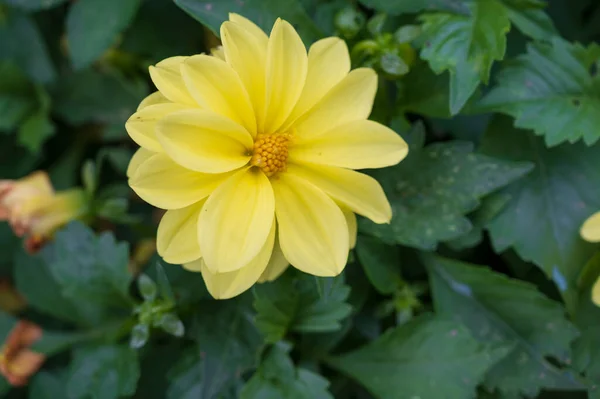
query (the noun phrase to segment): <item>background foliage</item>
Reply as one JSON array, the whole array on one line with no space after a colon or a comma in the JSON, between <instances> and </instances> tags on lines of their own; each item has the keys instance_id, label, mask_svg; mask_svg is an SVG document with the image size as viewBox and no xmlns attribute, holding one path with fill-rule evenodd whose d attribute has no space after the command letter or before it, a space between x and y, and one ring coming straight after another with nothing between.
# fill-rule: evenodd
<instances>
[{"instance_id":1,"label":"background foliage","mask_svg":"<svg viewBox=\"0 0 600 399\"><path fill-rule=\"evenodd\" d=\"M600 45L600 6L596 0L25 0L0 0L0 178L19 178L37 169L48 170L57 189L85 186L91 212L85 223L72 222L36 255L27 254L6 224L0 224L1 338L5 338L20 317L36 322L45 332L33 348L49 357L27 387L14 388L0 379L0 393L8 398L168 398L317 399L340 398L427 399L600 398L600 310L590 302L590 288L600 272L598 248L581 240L578 231L583 221L600 207ZM295 25L306 44L330 34L347 39L355 66L371 66L380 73L380 86L372 118L392 126L410 145L409 157L397 166L372 173L382 184L395 211L391 225L376 225L360 219L358 243L342 276L320 279L290 270L275 282L259 285L234 300L215 301L207 294L200 276L161 262L151 249L159 214L132 194L126 185L125 170L135 147L124 130L124 123L143 97L153 91L146 67L169 56L207 52L219 42L215 35L229 12L241 13L268 30L278 16ZM16 314L8 304L12 286L28 304Z\"/></svg>"}]
</instances>

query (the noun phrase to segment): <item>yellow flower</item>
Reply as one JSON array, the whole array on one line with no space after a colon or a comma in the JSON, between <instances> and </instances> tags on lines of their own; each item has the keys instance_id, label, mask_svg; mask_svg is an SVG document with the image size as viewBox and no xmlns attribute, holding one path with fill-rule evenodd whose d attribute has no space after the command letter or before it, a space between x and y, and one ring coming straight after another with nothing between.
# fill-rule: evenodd
<instances>
[{"instance_id":1,"label":"yellow flower","mask_svg":"<svg viewBox=\"0 0 600 399\"><path fill-rule=\"evenodd\" d=\"M584 240L595 243L600 241L600 211L591 216L585 221L580 230L580 234ZM594 284L592 290L591 294L592 298L592 302L598 306L600 306L600 276Z\"/></svg>"},{"instance_id":2,"label":"yellow flower","mask_svg":"<svg viewBox=\"0 0 600 399\"><path fill-rule=\"evenodd\" d=\"M308 52L293 27L287 21L277 20L269 37L258 26L238 15L232 14L221 27L222 49L209 55L169 58L150 68L150 75L159 91L146 98L126 124L129 134L141 147L132 158L128 171L130 187L145 201L167 211L157 230L157 250L167 263L182 264L189 270L201 272L210 293L216 298L230 298L248 289L256 282L275 279L290 264L302 271L319 276L336 276L342 271L347 261L348 252L356 237L355 212L379 223L389 223L393 212L380 185L373 178L352 169L377 168L397 164L409 152L406 143L389 128L367 119L371 111L377 86L377 76L372 69L362 68L351 71L348 50L343 40L332 37L314 43Z\"/></svg>"},{"instance_id":3,"label":"yellow flower","mask_svg":"<svg viewBox=\"0 0 600 399\"><path fill-rule=\"evenodd\" d=\"M585 221L580 230L580 233L583 239L590 242L600 242L600 211L591 216Z\"/></svg>"},{"instance_id":4,"label":"yellow flower","mask_svg":"<svg viewBox=\"0 0 600 399\"><path fill-rule=\"evenodd\" d=\"M8 220L16 236L26 236L25 247L32 252L37 250L42 243L53 235L55 231L67 223L84 215L86 211L86 205L85 196L82 190L76 189L55 193L47 174L43 172L35 172L30 175L17 181L7 180L0 181L0 220Z\"/></svg>"}]
</instances>

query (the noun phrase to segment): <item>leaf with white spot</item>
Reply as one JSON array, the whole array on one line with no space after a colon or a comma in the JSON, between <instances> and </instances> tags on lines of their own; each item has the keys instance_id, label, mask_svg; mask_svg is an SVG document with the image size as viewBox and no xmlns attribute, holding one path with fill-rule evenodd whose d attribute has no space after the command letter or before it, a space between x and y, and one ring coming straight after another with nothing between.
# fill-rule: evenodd
<instances>
[{"instance_id":1,"label":"leaf with white spot","mask_svg":"<svg viewBox=\"0 0 600 399\"><path fill-rule=\"evenodd\" d=\"M577 329L565 318L565 310L560 304L549 299L542 294L531 284L522 281L510 279L485 267L428 255L423 257L428 268L434 303L437 313L451 317L467 326L480 342L511 346L511 350L500 362L492 367L486 375L485 386L491 390L498 390L508 395L518 395L535 396L540 389L582 389L581 385L572 373L554 366L546 358L551 357L565 363L570 362L570 345L577 335Z\"/></svg>"},{"instance_id":2,"label":"leaf with white spot","mask_svg":"<svg viewBox=\"0 0 600 399\"><path fill-rule=\"evenodd\" d=\"M588 47L569 43L560 38L556 38L550 43L532 43L528 45L527 53L520 56L508 63L498 76L498 83L480 104L487 110L504 113L513 116L517 127L532 129L538 134L544 136L545 142L548 146L554 146L567 141L572 143L582 139L588 145L597 142L600 136L600 78L593 66L600 62L600 46L593 44Z\"/></svg>"},{"instance_id":3,"label":"leaf with white spot","mask_svg":"<svg viewBox=\"0 0 600 399\"><path fill-rule=\"evenodd\" d=\"M475 388L482 380L489 368L506 355L509 348L502 346L492 346L477 342L461 324L451 321L425 315L399 327L389 330L374 341L352 352L329 359L331 366L349 375L366 387L378 399L459 399L475 397Z\"/></svg>"},{"instance_id":4,"label":"leaf with white spot","mask_svg":"<svg viewBox=\"0 0 600 399\"><path fill-rule=\"evenodd\" d=\"M508 118L496 118L492 122L482 141L481 151L492 156L512 161L529 161L535 163L535 169L523 179L502 190L512 198L504 210L487 225L496 252L502 252L512 247L520 257L539 266L555 283L570 307L576 294L576 281L583 266L595 251L595 246L582 240L579 234L579 229L587 217L600 209L600 146L587 147L581 143L573 145L566 144L550 149L545 146L543 140L526 131L515 129Z\"/></svg>"},{"instance_id":5,"label":"leaf with white spot","mask_svg":"<svg viewBox=\"0 0 600 399\"><path fill-rule=\"evenodd\" d=\"M441 12L429 14L425 14L420 17L423 22L423 32L421 38L425 44L421 51L421 58L428 61L433 71L438 74L448 70L450 75L450 109L452 114L457 114L463 107L476 90L480 83L488 83L493 61L502 60L506 51L506 35L510 29L510 22L507 10L499 0L475 0L467 3L471 15L466 15Z\"/></svg>"},{"instance_id":6,"label":"leaf with white spot","mask_svg":"<svg viewBox=\"0 0 600 399\"><path fill-rule=\"evenodd\" d=\"M360 230L376 237L389 244L400 244L428 250L435 249L439 241L448 241L463 235L473 227L465 215L479 207L479 199L521 177L531 170L531 164L526 162L509 162L473 152L473 144L468 142L453 141L451 142L435 143L423 148L417 143L411 146L409 154L406 159L396 166L375 171L371 174L381 183L393 209L393 217L391 223L378 225L366 220L360 220Z\"/></svg>"}]
</instances>

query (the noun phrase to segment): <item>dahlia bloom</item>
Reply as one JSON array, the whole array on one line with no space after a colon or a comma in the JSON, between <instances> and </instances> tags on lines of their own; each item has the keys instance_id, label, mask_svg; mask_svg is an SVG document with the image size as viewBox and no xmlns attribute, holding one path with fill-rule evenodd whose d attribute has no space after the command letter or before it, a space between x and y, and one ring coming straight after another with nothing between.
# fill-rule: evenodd
<instances>
[{"instance_id":1,"label":"dahlia bloom","mask_svg":"<svg viewBox=\"0 0 600 399\"><path fill-rule=\"evenodd\" d=\"M87 207L84 193L81 189L76 189L55 193L47 174L39 171L31 174L19 180L0 180L0 221L7 220L16 235L26 237L25 246L30 252L34 252L43 242L51 237L55 231L69 222L79 218L85 214Z\"/></svg>"},{"instance_id":2,"label":"dahlia bloom","mask_svg":"<svg viewBox=\"0 0 600 399\"><path fill-rule=\"evenodd\" d=\"M585 221L580 230L580 233L583 239L590 242L600 242L600 211L591 216Z\"/></svg>"},{"instance_id":3,"label":"dahlia bloom","mask_svg":"<svg viewBox=\"0 0 600 399\"><path fill-rule=\"evenodd\" d=\"M595 243L600 241L600 211L591 216L585 221L580 230L580 234L584 240ZM596 305L600 306L600 278L598 278L594 285L592 289L592 300Z\"/></svg>"},{"instance_id":4,"label":"dahlia bloom","mask_svg":"<svg viewBox=\"0 0 600 399\"><path fill-rule=\"evenodd\" d=\"M141 147L132 158L128 171L129 184L141 198L154 206L167 210L158 227L157 250L167 263L183 264L186 269L201 272L210 293L216 298L230 298L246 290L258 281L274 280L289 264L304 272L318 276L337 276L346 264L349 250L356 238L356 212L378 223L388 223L392 216L391 208L378 181L353 169L378 168L396 164L406 156L408 149L401 137L385 126L367 119L371 111L377 87L377 77L373 69L361 68L350 71L350 58L344 41L333 37L316 41L308 52L294 28L286 21L276 20L269 37L251 21L233 13L221 27L222 48L205 55L169 58L150 68L150 75L158 91L145 99L126 125L129 135Z\"/></svg>"}]
</instances>

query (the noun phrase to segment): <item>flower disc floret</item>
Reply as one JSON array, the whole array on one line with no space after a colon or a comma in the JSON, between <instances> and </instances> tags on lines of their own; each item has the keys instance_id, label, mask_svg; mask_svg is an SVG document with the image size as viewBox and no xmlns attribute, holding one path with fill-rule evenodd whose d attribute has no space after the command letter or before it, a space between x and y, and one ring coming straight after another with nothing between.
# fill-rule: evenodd
<instances>
[{"instance_id":1,"label":"flower disc floret","mask_svg":"<svg viewBox=\"0 0 600 399\"><path fill-rule=\"evenodd\" d=\"M288 153L288 145L291 138L290 134L282 133L284 134L261 134L257 135L253 148L252 158L250 162L254 166L259 167L267 177L273 176L279 172L285 171L287 163Z\"/></svg>"}]
</instances>

